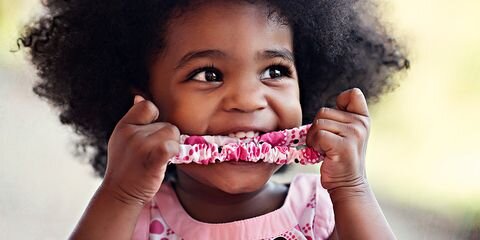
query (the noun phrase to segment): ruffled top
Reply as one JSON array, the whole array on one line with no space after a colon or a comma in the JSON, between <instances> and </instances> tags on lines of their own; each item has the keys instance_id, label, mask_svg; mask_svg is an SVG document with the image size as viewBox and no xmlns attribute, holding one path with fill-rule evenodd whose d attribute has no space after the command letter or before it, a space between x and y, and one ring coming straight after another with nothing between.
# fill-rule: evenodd
<instances>
[{"instance_id":1,"label":"ruffled top","mask_svg":"<svg viewBox=\"0 0 480 240\"><path fill-rule=\"evenodd\" d=\"M201 240L249 240L267 239L271 240L279 238L304 240L321 239L328 239L334 228L334 216L332 204L328 193L320 184L320 176L312 174L300 174L295 177L290 184L287 196L283 205L278 209L269 213L248 219L225 223L213 224L201 222L190 217L179 201L170 183L163 184L151 204L147 204L140 216L135 229L133 239L138 240L153 239L166 240L170 239Z\"/></svg>"}]
</instances>

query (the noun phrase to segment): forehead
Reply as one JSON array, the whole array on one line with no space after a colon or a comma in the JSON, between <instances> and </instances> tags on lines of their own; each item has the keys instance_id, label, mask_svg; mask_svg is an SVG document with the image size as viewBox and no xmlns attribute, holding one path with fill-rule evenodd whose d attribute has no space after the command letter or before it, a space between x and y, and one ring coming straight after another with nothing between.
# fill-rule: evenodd
<instances>
[{"instance_id":1,"label":"forehead","mask_svg":"<svg viewBox=\"0 0 480 240\"><path fill-rule=\"evenodd\" d=\"M292 35L290 27L279 17L267 7L263 4L258 3L254 4L243 1L209 1L194 4L174 15L167 25L165 37L166 48L166 52L173 50L178 51L185 48L194 49L199 49L210 48L231 50L243 47L255 47L260 48L281 47L292 50Z\"/></svg>"}]
</instances>

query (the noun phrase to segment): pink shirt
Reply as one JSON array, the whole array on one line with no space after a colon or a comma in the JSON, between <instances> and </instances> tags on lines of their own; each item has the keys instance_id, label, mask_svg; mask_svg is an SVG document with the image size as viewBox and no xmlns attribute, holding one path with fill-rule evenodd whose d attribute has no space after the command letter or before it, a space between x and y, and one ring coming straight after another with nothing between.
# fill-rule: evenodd
<instances>
[{"instance_id":1,"label":"pink shirt","mask_svg":"<svg viewBox=\"0 0 480 240\"><path fill-rule=\"evenodd\" d=\"M195 220L183 209L170 183L163 184L151 204L147 204L140 216L132 239L139 240L151 239L156 240L178 239L193 240L240 240L251 239L255 240L262 239L286 239L290 240L311 239L327 239L333 231L334 225L334 216L332 204L328 193L320 184L320 175L308 174L299 174L292 180L283 206L276 210L266 214L251 218L232 222L217 224L206 223Z\"/></svg>"}]
</instances>

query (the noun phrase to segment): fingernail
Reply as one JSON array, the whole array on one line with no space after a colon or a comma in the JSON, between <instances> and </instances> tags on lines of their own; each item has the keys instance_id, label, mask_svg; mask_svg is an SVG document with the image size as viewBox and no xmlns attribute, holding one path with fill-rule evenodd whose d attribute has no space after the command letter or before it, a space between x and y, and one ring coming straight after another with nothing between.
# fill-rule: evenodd
<instances>
[{"instance_id":1,"label":"fingernail","mask_svg":"<svg viewBox=\"0 0 480 240\"><path fill-rule=\"evenodd\" d=\"M358 88L354 88L354 93L358 95L363 95L363 92Z\"/></svg>"},{"instance_id":2,"label":"fingernail","mask_svg":"<svg viewBox=\"0 0 480 240\"><path fill-rule=\"evenodd\" d=\"M141 97L139 95L135 95L134 100L134 104L136 104L141 101Z\"/></svg>"}]
</instances>

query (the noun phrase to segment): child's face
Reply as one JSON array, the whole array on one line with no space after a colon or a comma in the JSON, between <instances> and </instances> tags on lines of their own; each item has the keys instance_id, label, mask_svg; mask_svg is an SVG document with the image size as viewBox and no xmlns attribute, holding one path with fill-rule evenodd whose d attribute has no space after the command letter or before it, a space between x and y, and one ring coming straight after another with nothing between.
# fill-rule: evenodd
<instances>
[{"instance_id":1,"label":"child's face","mask_svg":"<svg viewBox=\"0 0 480 240\"><path fill-rule=\"evenodd\" d=\"M299 89L297 75L293 60L292 32L289 27L268 19L264 8L252 4L216 1L204 4L192 11L185 12L181 17L172 19L167 30L166 47L151 66L150 94L160 111L159 121L167 121L177 126L182 134L199 135L226 135L240 131L256 130L262 132L266 132L301 126L302 114L299 99ZM183 164L176 167L183 175L208 186L230 193L252 192L261 189L280 165L264 163L235 164L231 163L221 163L206 166L194 164Z\"/></svg>"}]
</instances>

